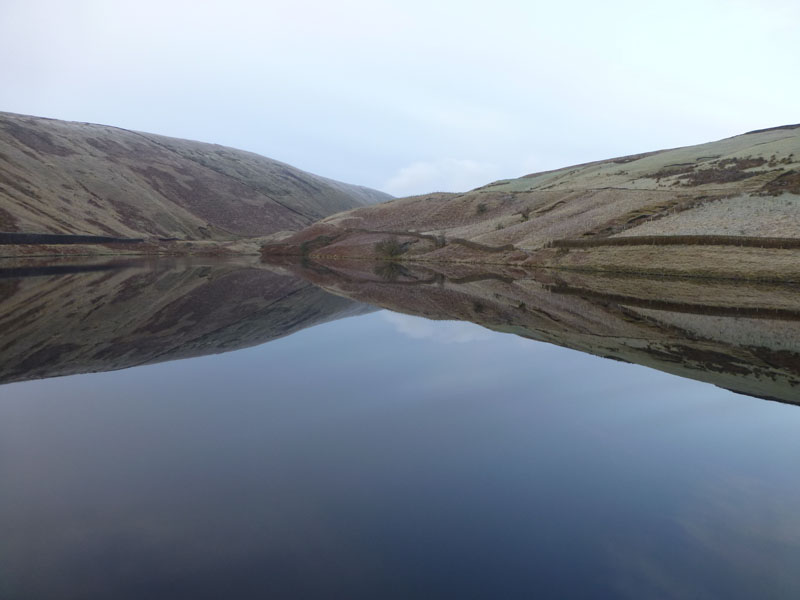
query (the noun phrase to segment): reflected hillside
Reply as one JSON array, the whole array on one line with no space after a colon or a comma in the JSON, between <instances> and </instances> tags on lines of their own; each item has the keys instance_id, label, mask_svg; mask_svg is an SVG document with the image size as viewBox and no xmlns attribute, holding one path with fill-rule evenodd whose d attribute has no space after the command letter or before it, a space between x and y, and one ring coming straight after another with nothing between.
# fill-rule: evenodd
<instances>
[{"instance_id":1,"label":"reflected hillside","mask_svg":"<svg viewBox=\"0 0 800 600\"><path fill-rule=\"evenodd\" d=\"M531 271L491 265L476 267L455 264L417 265L390 262L378 264L361 261L333 261L292 267L297 274L339 295L395 311L429 318L470 321L488 328L554 344L613 359L644 365L674 374L711 383L741 393L800 405L800 305L797 286L691 279L626 277L553 270Z\"/></svg>"},{"instance_id":2,"label":"reflected hillside","mask_svg":"<svg viewBox=\"0 0 800 600\"><path fill-rule=\"evenodd\" d=\"M328 293L300 278L264 266L229 262L203 263L163 261L154 262L64 263L30 264L0 267L0 383L123 368L228 351L257 345L323 322L370 311L370 307Z\"/></svg>"},{"instance_id":3,"label":"reflected hillside","mask_svg":"<svg viewBox=\"0 0 800 600\"><path fill-rule=\"evenodd\" d=\"M261 344L323 322L382 308L428 318L469 321L493 329L707 382L747 395L800 404L800 306L797 286L694 279L625 277L552 270L534 271L496 265L422 264L358 261L307 262L269 265L233 262L137 261L0 265L0 383L64 375L111 370L229 351Z\"/></svg>"}]
</instances>

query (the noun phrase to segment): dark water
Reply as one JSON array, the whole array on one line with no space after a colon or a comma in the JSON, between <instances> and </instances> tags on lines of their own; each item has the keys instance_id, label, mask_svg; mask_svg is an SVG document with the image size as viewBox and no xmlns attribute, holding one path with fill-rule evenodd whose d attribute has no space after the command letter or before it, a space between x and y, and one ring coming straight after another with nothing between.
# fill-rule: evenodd
<instances>
[{"instance_id":1,"label":"dark water","mask_svg":"<svg viewBox=\"0 0 800 600\"><path fill-rule=\"evenodd\" d=\"M0 595L3 599L165 598L794 598L800 596L800 407L737 394L714 385L458 321L438 321L357 305L289 276L203 266L148 266L119 271L115 281L106 271L6 280L4 331L0 344L17 352L7 357L0 397ZM772 352L796 344L790 321L748 332L750 352L769 331ZM25 378L139 365L133 369L21 381ZM237 311L221 307L214 285L237 297ZM44 297L51 304L27 323L22 315ZM476 311L488 319L497 308L484 296ZM105 285L102 300L83 308L75 298L89 298ZM133 319L138 297L155 307ZM694 317L693 323L718 324L721 316ZM233 281L247 281L247 294L232 287ZM406 292L379 289L393 299ZM24 346L44 326L40 341ZM546 334L529 326L525 336ZM792 386L777 390L786 401Z\"/></svg>"}]
</instances>

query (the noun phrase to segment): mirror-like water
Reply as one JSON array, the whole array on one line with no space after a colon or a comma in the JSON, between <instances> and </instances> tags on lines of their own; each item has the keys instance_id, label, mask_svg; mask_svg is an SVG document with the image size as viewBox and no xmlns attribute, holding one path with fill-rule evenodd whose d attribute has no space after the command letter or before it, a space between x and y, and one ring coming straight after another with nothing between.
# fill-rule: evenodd
<instances>
[{"instance_id":1,"label":"mirror-like water","mask_svg":"<svg viewBox=\"0 0 800 600\"><path fill-rule=\"evenodd\" d=\"M792 289L764 286L739 287L731 304L732 284L709 284L704 295L684 282L515 277L507 273L453 273L312 265L299 267L132 263L123 268L62 272L4 273L0 331L0 474L0 598L116 598L785 598L800 595L800 478L800 408L725 390L730 388L793 403L798 366ZM426 319L469 318L499 331L462 321ZM370 304L411 313L376 310Z\"/></svg>"}]
</instances>

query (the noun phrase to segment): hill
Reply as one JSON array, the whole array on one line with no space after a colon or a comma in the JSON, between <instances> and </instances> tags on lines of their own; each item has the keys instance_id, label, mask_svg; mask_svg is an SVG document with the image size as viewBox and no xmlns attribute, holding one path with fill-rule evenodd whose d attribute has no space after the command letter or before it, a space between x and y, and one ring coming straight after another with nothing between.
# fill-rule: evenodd
<instances>
[{"instance_id":1,"label":"hill","mask_svg":"<svg viewBox=\"0 0 800 600\"><path fill-rule=\"evenodd\" d=\"M117 238L162 238L184 240L226 240L298 230L326 216L352 208L389 199L389 194L320 177L256 154L212 144L190 141L95 124L70 122L0 112L0 232L89 235Z\"/></svg>"},{"instance_id":2,"label":"hill","mask_svg":"<svg viewBox=\"0 0 800 600\"><path fill-rule=\"evenodd\" d=\"M758 265L797 267L797 258L773 260L783 250L795 255L800 238L800 124L757 131L711 143L606 160L492 183L464 194L435 194L394 200L378 206L355 209L329 217L279 244L267 245L264 253L435 261L493 262L619 270L653 270L674 273L717 274L736 265L745 253ZM714 258L711 272L706 272L691 259L708 251ZM762 247L772 251L759 254Z\"/></svg>"}]
</instances>

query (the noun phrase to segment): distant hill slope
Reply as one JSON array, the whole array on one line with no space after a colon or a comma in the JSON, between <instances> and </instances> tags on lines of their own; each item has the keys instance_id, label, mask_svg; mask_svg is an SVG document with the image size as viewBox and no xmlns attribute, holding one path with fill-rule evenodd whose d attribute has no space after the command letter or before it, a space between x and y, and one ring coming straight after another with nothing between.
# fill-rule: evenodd
<instances>
[{"instance_id":1,"label":"distant hill slope","mask_svg":"<svg viewBox=\"0 0 800 600\"><path fill-rule=\"evenodd\" d=\"M575 261L579 251L565 258L547 250L553 243L584 242L620 237L641 237L650 240L656 236L705 236L700 240L727 244L731 238L741 239L800 238L800 124L747 133L712 143L607 160L496 182L463 194L436 194L400 199L331 216L286 240L284 245L266 247L266 253L306 253L312 255L439 260L455 260L549 264ZM632 250L604 248L608 260L634 262ZM394 235L397 247L378 250L376 244ZM684 239L672 240L672 249L680 249ZM582 260L593 258L584 253Z\"/></svg>"},{"instance_id":2,"label":"distant hill slope","mask_svg":"<svg viewBox=\"0 0 800 600\"><path fill-rule=\"evenodd\" d=\"M0 113L0 232L82 234L121 237L153 237L187 239L229 239L239 236L258 236L280 231L297 230L333 213L392 198L382 192L323 178L256 154L217 145L165 137L106 126Z\"/></svg>"}]
</instances>

